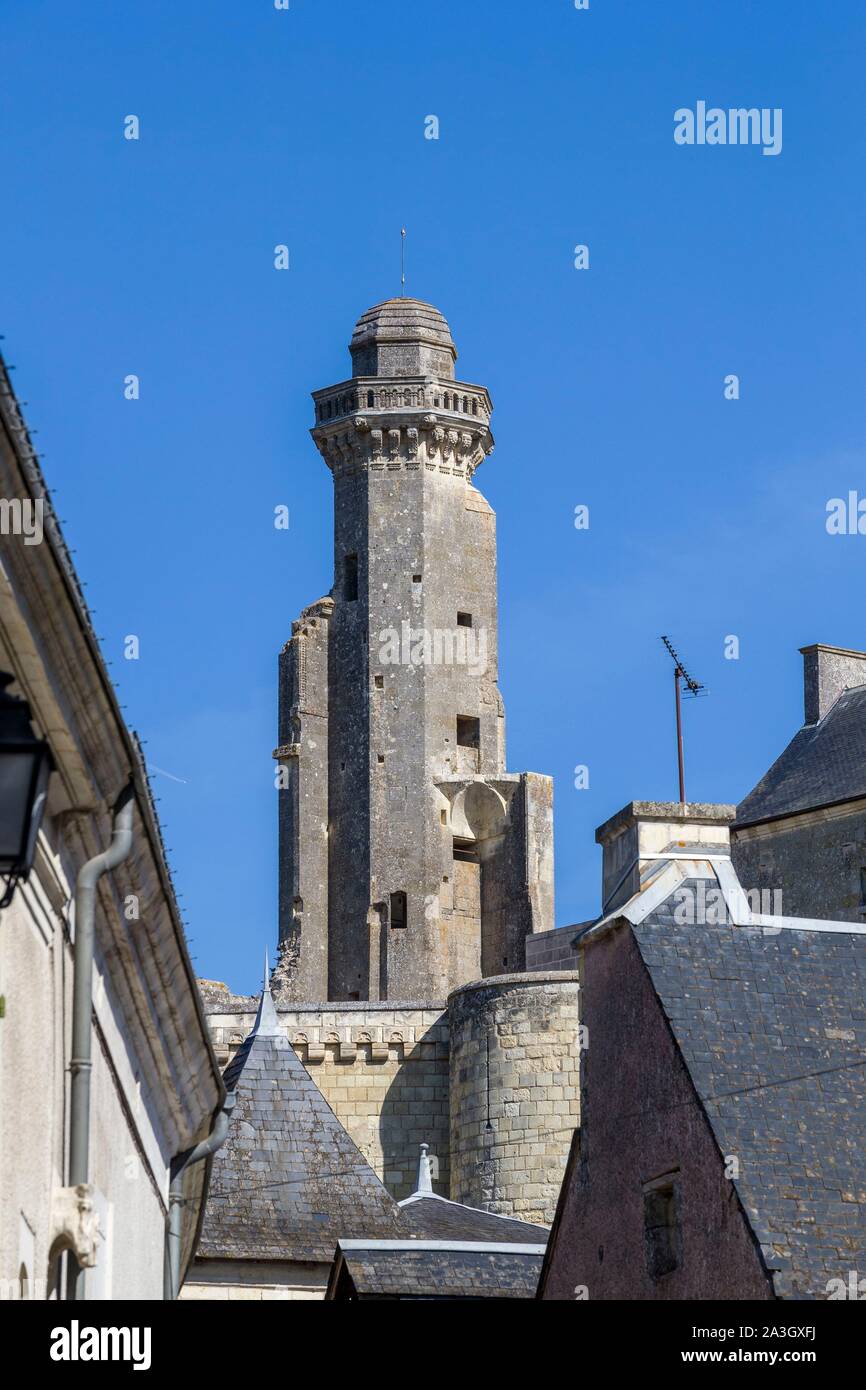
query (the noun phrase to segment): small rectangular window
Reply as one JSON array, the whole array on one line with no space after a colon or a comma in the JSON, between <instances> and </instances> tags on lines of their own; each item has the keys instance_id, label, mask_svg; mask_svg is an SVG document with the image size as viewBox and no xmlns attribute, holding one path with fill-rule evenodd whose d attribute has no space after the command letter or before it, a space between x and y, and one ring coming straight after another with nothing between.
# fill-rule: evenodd
<instances>
[{"instance_id":1,"label":"small rectangular window","mask_svg":"<svg viewBox=\"0 0 866 1390\"><path fill-rule=\"evenodd\" d=\"M861 867L860 872L860 894L859 911L866 914L866 867Z\"/></svg>"},{"instance_id":2,"label":"small rectangular window","mask_svg":"<svg viewBox=\"0 0 866 1390\"><path fill-rule=\"evenodd\" d=\"M347 554L344 559L343 596L346 601L356 601L358 597L358 554Z\"/></svg>"},{"instance_id":3,"label":"small rectangular window","mask_svg":"<svg viewBox=\"0 0 866 1390\"><path fill-rule=\"evenodd\" d=\"M681 1237L679 1217L678 1185L673 1174L666 1174L645 1184L643 1188L645 1249L648 1272L653 1280L657 1280L674 1271L681 1264Z\"/></svg>"},{"instance_id":4,"label":"small rectangular window","mask_svg":"<svg viewBox=\"0 0 866 1390\"><path fill-rule=\"evenodd\" d=\"M476 717L458 715L456 722L456 741L458 746L476 749L480 748L480 720Z\"/></svg>"},{"instance_id":5,"label":"small rectangular window","mask_svg":"<svg viewBox=\"0 0 866 1390\"><path fill-rule=\"evenodd\" d=\"M413 574L412 579L412 583L419 586L422 582L422 574Z\"/></svg>"},{"instance_id":6,"label":"small rectangular window","mask_svg":"<svg viewBox=\"0 0 866 1390\"><path fill-rule=\"evenodd\" d=\"M457 612L457 625L469 628L473 627L472 617L471 613L463 612Z\"/></svg>"},{"instance_id":7,"label":"small rectangular window","mask_svg":"<svg viewBox=\"0 0 866 1390\"><path fill-rule=\"evenodd\" d=\"M374 677L375 688L380 689L384 688L384 680L383 675L377 673Z\"/></svg>"},{"instance_id":8,"label":"small rectangular window","mask_svg":"<svg viewBox=\"0 0 866 1390\"><path fill-rule=\"evenodd\" d=\"M390 924L392 928L405 928L407 924L407 896L405 892L390 893Z\"/></svg>"}]
</instances>

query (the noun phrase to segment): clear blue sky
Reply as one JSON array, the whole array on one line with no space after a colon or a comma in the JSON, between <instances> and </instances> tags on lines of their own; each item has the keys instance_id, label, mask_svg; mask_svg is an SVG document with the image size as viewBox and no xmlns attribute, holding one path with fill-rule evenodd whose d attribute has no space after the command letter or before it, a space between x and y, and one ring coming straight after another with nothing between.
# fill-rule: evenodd
<instances>
[{"instance_id":1,"label":"clear blue sky","mask_svg":"<svg viewBox=\"0 0 866 1390\"><path fill-rule=\"evenodd\" d=\"M600 864L593 829L631 798L677 798L670 664L658 636L669 631L712 695L685 708L689 799L738 801L802 722L799 645L817 641L864 648L864 536L827 536L826 500L866 486L864 463L864 220L866 12L860 0L729 0L723 5L595 1L582 13L568 0L420 4L293 0L287 13L265 0L150 0L146 3L5 0L0 125L4 152L0 332L81 573L130 722L148 742L155 784L199 973L256 989L263 946L276 940L276 805L273 781L277 653L301 607L331 587L331 478L309 439L311 391L347 376L350 328L363 309L399 290L399 226L409 227L409 291L445 312L460 352L458 372L492 390L497 448L475 479L498 513L502 684L508 718L509 768L551 772L556 780L557 921L579 921L598 910ZM697 103L783 108L783 153L769 158L753 147L677 147L673 111ZM274 244L289 244L291 270L273 270ZM125 634L140 635L141 660L122 659ZM590 245L590 271L573 269L574 244ZM141 400L123 400L126 374L141 376ZM290 531L273 529L273 508L291 506ZM574 507L590 505L590 531L574 530ZM740 400L723 399L726 374L740 375ZM127 114L140 116L140 141L122 138ZM574 765L589 765L590 789L573 789ZM725 635L740 637L740 660L724 660ZM424 116L439 116L440 140L424 139Z\"/></svg>"}]
</instances>

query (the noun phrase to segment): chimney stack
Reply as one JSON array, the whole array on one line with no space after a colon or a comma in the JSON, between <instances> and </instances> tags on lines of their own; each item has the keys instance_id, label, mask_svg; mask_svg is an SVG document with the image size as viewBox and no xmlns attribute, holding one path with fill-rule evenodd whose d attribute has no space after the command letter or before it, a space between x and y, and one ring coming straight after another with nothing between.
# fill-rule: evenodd
<instances>
[{"instance_id":1,"label":"chimney stack","mask_svg":"<svg viewBox=\"0 0 866 1390\"><path fill-rule=\"evenodd\" d=\"M736 816L736 806L724 804L651 802L631 802L596 830L596 842L603 846L602 915L606 915L629 900L640 889L642 869L649 867L668 851L679 854L695 849L696 855L713 853L726 855L730 853L730 824Z\"/></svg>"},{"instance_id":2,"label":"chimney stack","mask_svg":"<svg viewBox=\"0 0 866 1390\"><path fill-rule=\"evenodd\" d=\"M822 719L845 690L866 684L866 653L822 644L814 644L800 649L804 659L804 720L806 725L816 724Z\"/></svg>"}]
</instances>

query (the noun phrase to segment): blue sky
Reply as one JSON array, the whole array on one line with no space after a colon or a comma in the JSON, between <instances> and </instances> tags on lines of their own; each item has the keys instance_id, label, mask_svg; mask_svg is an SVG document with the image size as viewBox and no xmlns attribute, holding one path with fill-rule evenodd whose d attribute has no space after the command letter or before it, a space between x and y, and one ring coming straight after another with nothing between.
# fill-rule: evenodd
<instances>
[{"instance_id":1,"label":"blue sky","mask_svg":"<svg viewBox=\"0 0 866 1390\"><path fill-rule=\"evenodd\" d=\"M4 157L0 333L80 571L129 721L144 738L198 971L247 991L257 987L263 947L276 939L276 808L273 784L277 653L300 609L331 585L331 479L309 438L312 391L349 375L348 338L360 312L399 289L399 226L408 226L408 290L444 311L459 349L458 374L491 389L497 448L475 479L499 515L501 682L508 716L509 768L551 772L556 780L557 922L576 922L597 912L601 870L593 829L631 798L677 798L670 664L658 636L668 631L711 695L685 707L689 799L739 801L802 722L801 645L816 641L865 648L863 586L866 537L826 534L827 499L866 489L864 466L864 11L860 0L693 5L595 0L582 12L566 1L417 5L294 0L286 13L264 0L120 4L6 0L0 120ZM673 112L697 104L783 108L783 150L675 145ZM125 634L140 636L141 660L123 660ZM290 246L291 270L273 269L275 244ZM140 375L141 399L123 400L126 374ZM590 246L590 270L573 269L575 244ZM290 506L290 530L273 529L273 508ZM589 531L573 528L575 505L590 506ZM127 114L141 120L138 142L122 138ZM723 398L727 374L740 376L740 400ZM724 660L726 635L740 637L740 660ZM573 789L575 765L589 765L589 789ZM439 116L440 139L423 138L427 115Z\"/></svg>"}]
</instances>

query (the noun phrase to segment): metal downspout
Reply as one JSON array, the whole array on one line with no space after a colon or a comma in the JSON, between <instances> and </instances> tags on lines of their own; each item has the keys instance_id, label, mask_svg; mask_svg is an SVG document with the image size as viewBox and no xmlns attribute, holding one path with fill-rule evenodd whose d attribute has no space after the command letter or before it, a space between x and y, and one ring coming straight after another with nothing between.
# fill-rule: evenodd
<instances>
[{"instance_id":1,"label":"metal downspout","mask_svg":"<svg viewBox=\"0 0 866 1390\"><path fill-rule=\"evenodd\" d=\"M182 1208L184 1200L182 1193L184 1173L189 1166L208 1158L220 1148L227 1138L230 1118L235 1101L235 1092L229 1092L207 1138L196 1146L175 1156L171 1165L171 1178L169 1192L169 1212L166 1233L166 1249L164 1267L164 1300L174 1301L178 1298L180 1287Z\"/></svg>"},{"instance_id":2,"label":"metal downspout","mask_svg":"<svg viewBox=\"0 0 866 1390\"><path fill-rule=\"evenodd\" d=\"M112 842L108 849L88 860L79 870L75 891L75 923L70 1101L69 1186L74 1187L89 1182L90 1097L92 1062L92 981L95 935L95 912L97 885L101 877L126 859L132 846L133 804L134 789L131 780L121 792L114 806ZM72 1256L69 1262L68 1299L83 1298L84 1272Z\"/></svg>"}]
</instances>

